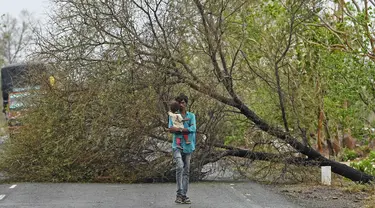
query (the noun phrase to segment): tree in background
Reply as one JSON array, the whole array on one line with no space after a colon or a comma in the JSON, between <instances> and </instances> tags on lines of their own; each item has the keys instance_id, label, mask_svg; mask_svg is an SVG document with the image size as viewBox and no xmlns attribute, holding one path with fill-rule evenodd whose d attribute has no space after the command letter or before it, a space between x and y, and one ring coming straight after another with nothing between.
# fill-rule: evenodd
<instances>
[{"instance_id":1,"label":"tree in background","mask_svg":"<svg viewBox=\"0 0 375 208\"><path fill-rule=\"evenodd\" d=\"M19 18L13 17L9 14L3 14L0 18L0 44L1 56L4 61L4 64L9 64L16 63L21 61L25 61L26 56L30 53L29 49L33 41L33 29L35 25L35 21L32 19L32 15L28 11L24 10L20 12Z\"/></svg>"}]
</instances>

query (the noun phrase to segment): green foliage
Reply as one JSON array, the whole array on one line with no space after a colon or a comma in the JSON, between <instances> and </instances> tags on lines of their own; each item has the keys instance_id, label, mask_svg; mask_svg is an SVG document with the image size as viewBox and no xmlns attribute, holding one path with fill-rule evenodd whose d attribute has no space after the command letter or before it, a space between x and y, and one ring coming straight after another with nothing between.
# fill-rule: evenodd
<instances>
[{"instance_id":1,"label":"green foliage","mask_svg":"<svg viewBox=\"0 0 375 208\"><path fill-rule=\"evenodd\" d=\"M342 154L341 159L342 157L342 161L347 161L352 160L357 158L358 156L357 152L355 150L347 149L349 148L344 148Z\"/></svg>"},{"instance_id":2,"label":"green foliage","mask_svg":"<svg viewBox=\"0 0 375 208\"><path fill-rule=\"evenodd\" d=\"M368 157L367 158L355 163L356 162L351 163L350 166L354 167L354 168L359 170L365 173L375 176L375 151L371 151Z\"/></svg>"},{"instance_id":3,"label":"green foliage","mask_svg":"<svg viewBox=\"0 0 375 208\"><path fill-rule=\"evenodd\" d=\"M84 84L87 88L77 81L73 82L59 74L58 89L51 89L47 86L43 86L33 97L33 107L27 110L22 120L25 125L19 128L3 146L0 159L0 170L14 180L31 181L53 181L57 182L94 181L103 176L111 176L112 181L132 182L154 176L158 173L169 170L170 161L161 160L166 156L160 153L140 154L151 145L148 136L160 114L157 113L158 99L153 89L146 88L136 92L124 94L122 90L126 91L131 89L126 82L122 85L114 82L102 82L106 77L85 80ZM160 154L159 160L144 160L143 157L151 157L151 154Z\"/></svg>"},{"instance_id":4,"label":"green foliage","mask_svg":"<svg viewBox=\"0 0 375 208\"><path fill-rule=\"evenodd\" d=\"M248 130L249 126L249 122L246 120L238 118L241 116L230 116L233 118L229 119L228 119L226 127L227 131L224 135L225 135L224 144L229 145L240 146L244 146L245 144L246 134Z\"/></svg>"}]
</instances>

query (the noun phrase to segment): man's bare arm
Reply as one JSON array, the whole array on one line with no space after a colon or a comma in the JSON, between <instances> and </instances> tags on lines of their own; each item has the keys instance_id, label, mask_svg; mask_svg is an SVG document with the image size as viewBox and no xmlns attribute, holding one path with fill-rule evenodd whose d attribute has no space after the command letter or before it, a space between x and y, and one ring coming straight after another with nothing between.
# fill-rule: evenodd
<instances>
[{"instance_id":1,"label":"man's bare arm","mask_svg":"<svg viewBox=\"0 0 375 208\"><path fill-rule=\"evenodd\" d=\"M171 127L167 130L171 133L181 132L180 131L180 129L176 127Z\"/></svg>"}]
</instances>

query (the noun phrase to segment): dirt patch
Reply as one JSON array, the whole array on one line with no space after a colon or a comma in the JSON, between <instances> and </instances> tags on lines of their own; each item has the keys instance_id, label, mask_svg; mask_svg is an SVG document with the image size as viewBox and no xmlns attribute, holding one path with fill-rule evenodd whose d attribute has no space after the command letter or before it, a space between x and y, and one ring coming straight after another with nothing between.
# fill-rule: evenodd
<instances>
[{"instance_id":1,"label":"dirt patch","mask_svg":"<svg viewBox=\"0 0 375 208\"><path fill-rule=\"evenodd\" d=\"M275 191L285 196L292 201L293 201L303 207L312 208L324 208L328 207L343 208L352 208L367 207L368 201L366 201L372 193L365 190L361 190L360 188L353 188L356 190L351 190L346 186L327 186L312 184L295 184L291 185L273 185L272 188Z\"/></svg>"}]
</instances>

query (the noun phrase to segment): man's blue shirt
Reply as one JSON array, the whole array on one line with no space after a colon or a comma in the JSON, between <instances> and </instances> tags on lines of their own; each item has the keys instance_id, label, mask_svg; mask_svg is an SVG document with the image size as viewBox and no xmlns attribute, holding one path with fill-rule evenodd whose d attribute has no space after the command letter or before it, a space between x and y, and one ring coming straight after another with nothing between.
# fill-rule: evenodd
<instances>
[{"instance_id":1,"label":"man's blue shirt","mask_svg":"<svg viewBox=\"0 0 375 208\"><path fill-rule=\"evenodd\" d=\"M188 134L188 138L191 143L187 145L185 142L181 133L173 133L173 137L172 148L175 150L177 147L176 142L176 138L181 138L181 144L184 153L191 153L195 150L196 138L196 121L194 113L188 112L186 112L186 116L183 118L189 118L189 121L184 122L184 128L188 129L189 133ZM171 128L173 125L171 118L169 116L169 123L168 128Z\"/></svg>"}]
</instances>

